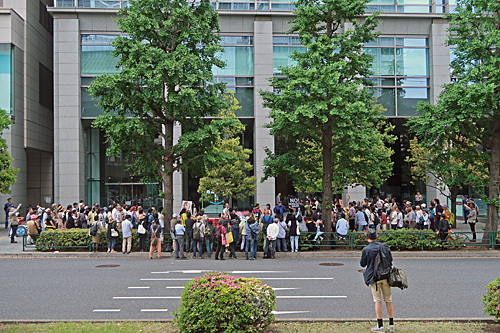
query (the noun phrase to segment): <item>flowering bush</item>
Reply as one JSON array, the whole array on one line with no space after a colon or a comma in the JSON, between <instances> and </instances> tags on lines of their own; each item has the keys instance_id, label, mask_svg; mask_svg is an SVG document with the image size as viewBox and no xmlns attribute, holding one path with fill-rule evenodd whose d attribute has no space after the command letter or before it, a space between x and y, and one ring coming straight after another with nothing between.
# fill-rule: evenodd
<instances>
[{"instance_id":1,"label":"flowering bush","mask_svg":"<svg viewBox=\"0 0 500 333\"><path fill-rule=\"evenodd\" d=\"M494 281L493 281L487 285L487 293L483 297L483 301L484 309L485 313L495 317L494 320L498 322L500 319L500 276Z\"/></svg>"},{"instance_id":2,"label":"flowering bush","mask_svg":"<svg viewBox=\"0 0 500 333\"><path fill-rule=\"evenodd\" d=\"M274 321L275 295L272 288L253 278L230 276L222 272L212 272L197 278L185 285L181 300L181 307L174 312L175 318L174 320L181 332L259 332Z\"/></svg>"}]
</instances>

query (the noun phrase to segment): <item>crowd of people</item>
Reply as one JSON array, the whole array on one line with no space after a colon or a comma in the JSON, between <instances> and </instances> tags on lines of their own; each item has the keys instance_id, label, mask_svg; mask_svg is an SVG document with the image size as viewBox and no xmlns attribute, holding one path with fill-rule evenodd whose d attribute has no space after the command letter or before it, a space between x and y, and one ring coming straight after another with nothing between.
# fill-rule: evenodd
<instances>
[{"instance_id":1,"label":"crowd of people","mask_svg":"<svg viewBox=\"0 0 500 333\"><path fill-rule=\"evenodd\" d=\"M91 206L86 205L83 200L72 205L64 206L55 204L48 208L43 208L39 205L28 208L25 216L20 214L21 204L15 207L10 197L4 208L6 213L6 227L11 228L11 242L15 243L16 230L20 221L25 220L30 241L35 242L43 230L61 230L77 228L88 229L92 240L92 251L97 252L101 234L106 231L108 242L107 251L114 254L116 241L120 234L123 238L122 253L132 252L132 229L136 229L138 235L140 252L147 251L149 245L149 256L151 259L155 251L161 259L162 240L166 234L170 236L175 257L181 259L187 258L185 253L192 253L193 258L202 258L205 252L210 259L215 251L215 260L223 260L226 252L230 258L237 258L238 249L244 253L246 260L256 260L259 232L263 235L264 258L275 258L275 252L299 252L299 236L305 232L315 251L326 236L339 241L346 239L349 232L355 231L400 229L404 228L420 230L431 229L440 234L441 239L446 238L454 217L446 204L441 205L439 199L434 199L428 206L420 200L398 203L395 198L382 200L379 196L375 199L368 198L361 202L349 202L345 208L337 198L332 204L332 230L326 230L319 201L315 198L302 201L295 207L285 207L278 194L276 206L266 205L262 210L258 203L245 215L236 212L226 203L219 218L209 218L203 209L190 211L184 209L167 221L162 207L145 209L140 206L121 205L115 202L105 208L96 203ZM463 204L465 223L469 223L473 236L473 241L476 240L475 226L477 222L478 208L473 199L465 197Z\"/></svg>"}]
</instances>

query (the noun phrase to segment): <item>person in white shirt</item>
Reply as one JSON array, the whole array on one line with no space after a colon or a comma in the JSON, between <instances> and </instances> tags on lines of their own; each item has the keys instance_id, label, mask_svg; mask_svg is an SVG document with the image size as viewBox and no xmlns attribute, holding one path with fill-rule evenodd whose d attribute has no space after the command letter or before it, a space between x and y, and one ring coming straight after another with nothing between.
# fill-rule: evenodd
<instances>
[{"instance_id":1,"label":"person in white shirt","mask_svg":"<svg viewBox=\"0 0 500 333\"><path fill-rule=\"evenodd\" d=\"M423 211L422 211L420 206L416 206L416 226L418 230L422 230L423 228L423 221L424 223L423 216Z\"/></svg>"},{"instance_id":2,"label":"person in white shirt","mask_svg":"<svg viewBox=\"0 0 500 333\"><path fill-rule=\"evenodd\" d=\"M396 230L397 229L398 221L398 214L397 209L392 209L391 212L390 218L391 228L392 230Z\"/></svg>"},{"instance_id":3,"label":"person in white shirt","mask_svg":"<svg viewBox=\"0 0 500 333\"><path fill-rule=\"evenodd\" d=\"M404 225L403 212L402 214L401 210L399 206L397 206L396 210L398 214L397 215L397 227L398 229L402 229Z\"/></svg>"},{"instance_id":4,"label":"person in white shirt","mask_svg":"<svg viewBox=\"0 0 500 333\"><path fill-rule=\"evenodd\" d=\"M279 233L279 229L278 222L279 224L279 219L275 218L274 223L270 223L268 227L267 228L267 237L270 243L271 251L271 258L274 259L275 257L276 245L276 241Z\"/></svg>"}]
</instances>

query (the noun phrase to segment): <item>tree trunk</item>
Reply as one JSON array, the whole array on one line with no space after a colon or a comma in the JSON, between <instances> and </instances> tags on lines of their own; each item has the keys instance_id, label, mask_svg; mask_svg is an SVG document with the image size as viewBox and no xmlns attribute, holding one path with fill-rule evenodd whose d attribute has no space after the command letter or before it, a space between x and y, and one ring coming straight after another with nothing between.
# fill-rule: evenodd
<instances>
[{"instance_id":1,"label":"tree trunk","mask_svg":"<svg viewBox=\"0 0 500 333\"><path fill-rule=\"evenodd\" d=\"M456 199L458 195L459 190L458 186L455 185L450 188L451 210L451 213L453 213L455 217L455 220L452 226L452 228L456 228L457 223L456 218L457 215L456 214L457 209L456 204Z\"/></svg>"},{"instance_id":2,"label":"tree trunk","mask_svg":"<svg viewBox=\"0 0 500 333\"><path fill-rule=\"evenodd\" d=\"M163 170L161 173L163 183L164 199L164 209L166 218L169 220L172 216L174 212L173 201L173 175L174 163L173 159L171 155L173 144L173 122L165 125L165 131L167 139L164 143L164 147L166 154L163 163Z\"/></svg>"},{"instance_id":3,"label":"tree trunk","mask_svg":"<svg viewBox=\"0 0 500 333\"><path fill-rule=\"evenodd\" d=\"M483 237L483 243L489 243L489 232L493 232L498 231L498 215L499 193L500 163L500 120L492 118L492 130L491 159L489 165L489 190L488 205L487 220L485 228L486 232ZM496 110L493 114L498 114L500 110Z\"/></svg>"},{"instance_id":4,"label":"tree trunk","mask_svg":"<svg viewBox=\"0 0 500 333\"><path fill-rule=\"evenodd\" d=\"M331 126L327 123L324 127L322 134L323 158L323 170L322 185L323 189L322 200L322 211L323 221L325 228L325 232L331 232L332 224L332 211L331 207L332 197L332 149L333 145L332 140L332 135L333 137Z\"/></svg>"}]
</instances>

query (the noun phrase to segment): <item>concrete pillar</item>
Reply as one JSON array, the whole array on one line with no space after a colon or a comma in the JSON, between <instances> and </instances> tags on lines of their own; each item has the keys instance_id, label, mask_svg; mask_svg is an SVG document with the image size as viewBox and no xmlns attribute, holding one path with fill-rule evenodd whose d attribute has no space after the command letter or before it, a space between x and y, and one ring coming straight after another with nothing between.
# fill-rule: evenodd
<instances>
[{"instance_id":1,"label":"concrete pillar","mask_svg":"<svg viewBox=\"0 0 500 333\"><path fill-rule=\"evenodd\" d=\"M347 186L347 190L345 190L345 199L343 195L344 203L344 205L347 206L348 202L357 201L355 202L359 201L361 202L367 197L366 194L366 187L360 185L358 186L353 186L349 185L351 186Z\"/></svg>"},{"instance_id":2,"label":"concrete pillar","mask_svg":"<svg viewBox=\"0 0 500 333\"><path fill-rule=\"evenodd\" d=\"M260 90L269 91L272 89L269 85L268 79L272 77L273 69L273 24L270 17L256 17L254 24L254 114L255 118L254 133L254 161L255 175L257 179L257 188L255 198L255 203L260 203L262 208L267 203L273 205L275 198L275 178L269 179L262 183L260 181L264 174L263 170L264 168L263 162L266 156L264 150L265 146L274 152L274 137L270 135L269 130L263 126L268 123L271 119L268 119L269 109L262 106L262 99L259 93Z\"/></svg>"},{"instance_id":3,"label":"concrete pillar","mask_svg":"<svg viewBox=\"0 0 500 333\"><path fill-rule=\"evenodd\" d=\"M54 20L54 197L54 201L65 205L85 198L85 165L84 132L81 119L80 68L80 46L79 21L76 14L64 14Z\"/></svg>"},{"instance_id":4,"label":"concrete pillar","mask_svg":"<svg viewBox=\"0 0 500 333\"><path fill-rule=\"evenodd\" d=\"M431 104L436 104L438 96L442 90L442 86L450 82L450 48L446 46L448 22L443 19L434 19L431 28L431 34L429 39L430 53L429 57L430 61L430 84L431 88L430 95Z\"/></svg>"}]
</instances>

